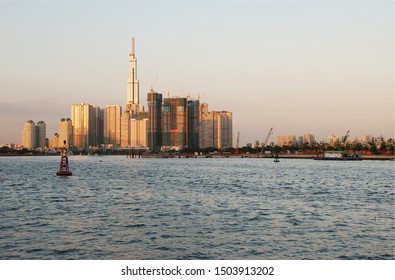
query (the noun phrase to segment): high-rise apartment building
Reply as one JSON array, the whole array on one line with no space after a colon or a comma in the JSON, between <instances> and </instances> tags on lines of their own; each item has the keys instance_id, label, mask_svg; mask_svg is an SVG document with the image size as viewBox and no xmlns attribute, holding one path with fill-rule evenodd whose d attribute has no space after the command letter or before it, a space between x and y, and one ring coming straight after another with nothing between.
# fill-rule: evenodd
<instances>
[{"instance_id":1,"label":"high-rise apartment building","mask_svg":"<svg viewBox=\"0 0 395 280\"><path fill-rule=\"evenodd\" d=\"M199 101L197 100L188 100L188 147L191 148L199 148L199 142L200 118L200 110Z\"/></svg>"},{"instance_id":2,"label":"high-rise apartment building","mask_svg":"<svg viewBox=\"0 0 395 280\"><path fill-rule=\"evenodd\" d=\"M226 111L225 111L216 112L219 114L220 126L220 148L226 148L233 147L233 123L232 112Z\"/></svg>"},{"instance_id":3,"label":"high-rise apartment building","mask_svg":"<svg viewBox=\"0 0 395 280\"><path fill-rule=\"evenodd\" d=\"M201 106L201 113L200 136L200 148L205 148L209 147L222 148L233 147L233 125L232 112L226 111L213 111L209 112L207 103L203 103Z\"/></svg>"},{"instance_id":4,"label":"high-rise apartment building","mask_svg":"<svg viewBox=\"0 0 395 280\"><path fill-rule=\"evenodd\" d=\"M214 114L211 114L208 110L208 104L206 103L202 103L201 106L201 113L200 134L200 148L203 148L214 147L218 146L218 140L216 136L218 134L214 132L219 131L218 126L219 122L218 121Z\"/></svg>"},{"instance_id":5,"label":"high-rise apartment building","mask_svg":"<svg viewBox=\"0 0 395 280\"><path fill-rule=\"evenodd\" d=\"M86 103L81 103L79 104L73 104L71 107L71 118L73 129L73 145L76 149L81 150L89 150L90 147L97 147L102 144L103 132L103 112L98 106L94 106Z\"/></svg>"},{"instance_id":6,"label":"high-rise apartment building","mask_svg":"<svg viewBox=\"0 0 395 280\"><path fill-rule=\"evenodd\" d=\"M125 111L121 116L121 147L129 147L131 144L130 134L131 134L130 120L132 119L130 115L129 111Z\"/></svg>"},{"instance_id":7,"label":"high-rise apartment building","mask_svg":"<svg viewBox=\"0 0 395 280\"><path fill-rule=\"evenodd\" d=\"M293 144L298 143L296 135L280 135L278 136L277 137L277 145L281 147L282 146L288 146Z\"/></svg>"},{"instance_id":8,"label":"high-rise apartment building","mask_svg":"<svg viewBox=\"0 0 395 280\"><path fill-rule=\"evenodd\" d=\"M144 118L140 119L130 119L131 123L130 125L131 129L131 133L130 137L131 141L131 146L133 147L137 146L146 147L148 146L147 127L148 123L148 118Z\"/></svg>"},{"instance_id":9,"label":"high-rise apartment building","mask_svg":"<svg viewBox=\"0 0 395 280\"><path fill-rule=\"evenodd\" d=\"M31 120L29 120L25 122L24 127L22 133L22 144L25 148L30 149L34 149L37 147L36 140L36 130L35 123Z\"/></svg>"},{"instance_id":10,"label":"high-rise apartment building","mask_svg":"<svg viewBox=\"0 0 395 280\"><path fill-rule=\"evenodd\" d=\"M58 126L58 132L59 130L58 139L56 145L57 145L56 148L61 147L63 147L64 143L64 141L66 141L66 145L67 147L71 147L73 144L73 135L72 122L70 118L63 118L59 121Z\"/></svg>"},{"instance_id":11,"label":"high-rise apartment building","mask_svg":"<svg viewBox=\"0 0 395 280\"><path fill-rule=\"evenodd\" d=\"M22 144L25 148L32 149L40 148L43 149L47 147L46 130L46 126L45 122L41 121L39 121L36 125L32 120L28 120L27 122L26 120L24 127L22 131Z\"/></svg>"},{"instance_id":12,"label":"high-rise apartment building","mask_svg":"<svg viewBox=\"0 0 395 280\"><path fill-rule=\"evenodd\" d=\"M303 137L303 143L309 143L307 144L312 145L314 142L315 144L315 136L311 134L304 134Z\"/></svg>"},{"instance_id":13,"label":"high-rise apartment building","mask_svg":"<svg viewBox=\"0 0 395 280\"><path fill-rule=\"evenodd\" d=\"M90 119L92 115L92 105L84 103L74 104L71 107L71 117L73 129L73 145L76 149L81 150L88 150L89 146L90 123Z\"/></svg>"},{"instance_id":14,"label":"high-rise apartment building","mask_svg":"<svg viewBox=\"0 0 395 280\"><path fill-rule=\"evenodd\" d=\"M163 103L162 118L162 126L163 130L162 137L162 146L170 147L177 149L181 149L187 146L188 140L188 107L186 98L181 98L176 97L172 98L165 98Z\"/></svg>"},{"instance_id":15,"label":"high-rise apartment building","mask_svg":"<svg viewBox=\"0 0 395 280\"><path fill-rule=\"evenodd\" d=\"M46 137L46 126L45 122L41 121L38 121L35 128L36 130L36 147L42 148L43 150L46 146L47 148Z\"/></svg>"},{"instance_id":16,"label":"high-rise apartment building","mask_svg":"<svg viewBox=\"0 0 395 280\"><path fill-rule=\"evenodd\" d=\"M49 140L49 148L54 149L58 149L56 148L62 147L63 144L63 142L61 143L62 145L60 145L59 135L58 133L54 133L53 138Z\"/></svg>"},{"instance_id":17,"label":"high-rise apartment building","mask_svg":"<svg viewBox=\"0 0 395 280\"><path fill-rule=\"evenodd\" d=\"M147 127L148 131L148 146L151 151L160 151L162 144L162 94L156 92L151 89L147 94L148 108L148 123Z\"/></svg>"},{"instance_id":18,"label":"high-rise apartment building","mask_svg":"<svg viewBox=\"0 0 395 280\"><path fill-rule=\"evenodd\" d=\"M121 113L122 111L121 106L117 105L109 105L104 108L104 143L107 144L117 145L120 146L121 142Z\"/></svg>"},{"instance_id":19,"label":"high-rise apartment building","mask_svg":"<svg viewBox=\"0 0 395 280\"><path fill-rule=\"evenodd\" d=\"M103 133L104 115L103 110L98 106L92 105L92 112L90 118L90 129L89 146L97 148L102 144L103 144Z\"/></svg>"}]
</instances>

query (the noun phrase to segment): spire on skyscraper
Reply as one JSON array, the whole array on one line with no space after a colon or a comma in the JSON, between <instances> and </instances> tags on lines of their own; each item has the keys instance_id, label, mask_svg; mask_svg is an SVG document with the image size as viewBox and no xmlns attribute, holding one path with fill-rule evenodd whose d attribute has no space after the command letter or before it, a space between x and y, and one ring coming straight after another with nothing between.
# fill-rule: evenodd
<instances>
[{"instance_id":1,"label":"spire on skyscraper","mask_svg":"<svg viewBox=\"0 0 395 280\"><path fill-rule=\"evenodd\" d=\"M135 46L134 37L132 37L132 53L131 53L133 57L135 54Z\"/></svg>"},{"instance_id":2,"label":"spire on skyscraper","mask_svg":"<svg viewBox=\"0 0 395 280\"><path fill-rule=\"evenodd\" d=\"M129 73L127 83L127 104L139 104L139 82L137 78L137 60L135 56L135 44L134 37L132 37L132 51L129 55L129 63L130 61L129 69Z\"/></svg>"}]
</instances>

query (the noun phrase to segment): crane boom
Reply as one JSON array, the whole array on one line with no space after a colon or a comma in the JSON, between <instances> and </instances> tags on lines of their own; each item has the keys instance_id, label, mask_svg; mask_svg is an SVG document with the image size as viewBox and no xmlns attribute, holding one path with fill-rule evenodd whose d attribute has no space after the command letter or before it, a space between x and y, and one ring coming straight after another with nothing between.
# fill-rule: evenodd
<instances>
[{"instance_id":1,"label":"crane boom","mask_svg":"<svg viewBox=\"0 0 395 280\"><path fill-rule=\"evenodd\" d=\"M266 137L264 142L262 144L262 154L264 153L264 149L266 146L271 134L272 134L273 128L273 126L268 133Z\"/></svg>"},{"instance_id":2,"label":"crane boom","mask_svg":"<svg viewBox=\"0 0 395 280\"><path fill-rule=\"evenodd\" d=\"M342 144L345 144L347 140L347 139L349 136L349 129L344 137L342 142L344 143Z\"/></svg>"}]
</instances>

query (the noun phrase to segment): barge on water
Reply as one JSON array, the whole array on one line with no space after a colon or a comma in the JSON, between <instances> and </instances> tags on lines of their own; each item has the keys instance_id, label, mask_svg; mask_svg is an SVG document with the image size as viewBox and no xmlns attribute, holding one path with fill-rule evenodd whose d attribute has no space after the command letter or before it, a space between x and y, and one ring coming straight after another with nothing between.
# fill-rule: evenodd
<instances>
[{"instance_id":1,"label":"barge on water","mask_svg":"<svg viewBox=\"0 0 395 280\"><path fill-rule=\"evenodd\" d=\"M312 158L315 160L331 160L350 161L358 161L362 160L362 159L359 154L353 154L343 151L326 151L324 155L319 155L315 157Z\"/></svg>"}]
</instances>

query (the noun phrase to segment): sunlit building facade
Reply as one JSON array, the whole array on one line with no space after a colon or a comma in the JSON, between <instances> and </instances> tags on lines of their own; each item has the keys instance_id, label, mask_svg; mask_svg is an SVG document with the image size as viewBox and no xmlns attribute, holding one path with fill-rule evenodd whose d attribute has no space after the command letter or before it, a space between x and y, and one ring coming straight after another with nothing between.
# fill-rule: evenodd
<instances>
[{"instance_id":1,"label":"sunlit building facade","mask_svg":"<svg viewBox=\"0 0 395 280\"><path fill-rule=\"evenodd\" d=\"M162 126L163 130L162 137L162 146L178 149L181 149L187 147L188 139L187 140L188 128L188 111L187 98L182 98L174 97L172 98L165 98L163 103L162 118Z\"/></svg>"},{"instance_id":2,"label":"sunlit building facade","mask_svg":"<svg viewBox=\"0 0 395 280\"><path fill-rule=\"evenodd\" d=\"M226 111L214 111L208 112L208 103L203 103L201 106L201 113L200 136L200 148L204 148L213 147L221 149L231 147L233 147L233 119L232 112Z\"/></svg>"},{"instance_id":3,"label":"sunlit building facade","mask_svg":"<svg viewBox=\"0 0 395 280\"><path fill-rule=\"evenodd\" d=\"M126 105L124 111L121 115L121 129L120 144L122 148L129 147L136 143L143 143L147 142L147 131L144 133L138 133L139 130L136 125L140 121L139 116L140 113L144 112L144 108L139 102L139 82L137 78L137 59L135 55L135 49L134 36L132 39L132 51L129 55L129 69L127 83L127 100ZM138 127L145 127L147 130L147 125L138 125ZM131 127L133 123L134 127Z\"/></svg>"},{"instance_id":4,"label":"sunlit building facade","mask_svg":"<svg viewBox=\"0 0 395 280\"><path fill-rule=\"evenodd\" d=\"M148 145L147 128L148 122L148 118L144 118L142 119L131 119L131 123L130 125L131 129L131 133L130 137L131 141L131 146L134 147L139 146L143 147L147 147Z\"/></svg>"},{"instance_id":5,"label":"sunlit building facade","mask_svg":"<svg viewBox=\"0 0 395 280\"><path fill-rule=\"evenodd\" d=\"M73 147L79 150L84 150L88 151L90 149L99 147L103 142L103 111L98 106L94 106L86 103L82 103L78 104L73 104L71 107L71 118L73 129Z\"/></svg>"},{"instance_id":6,"label":"sunlit building facade","mask_svg":"<svg viewBox=\"0 0 395 280\"><path fill-rule=\"evenodd\" d=\"M127 84L127 104L130 105L135 104L139 104L139 82L137 78L137 59L135 55L135 44L134 37L132 37L132 51L129 55L129 70Z\"/></svg>"},{"instance_id":7,"label":"sunlit building facade","mask_svg":"<svg viewBox=\"0 0 395 280\"><path fill-rule=\"evenodd\" d=\"M121 106L117 105L109 105L104 108L104 144L109 144L116 145L120 146L121 142L121 116L122 110Z\"/></svg>"},{"instance_id":8,"label":"sunlit building facade","mask_svg":"<svg viewBox=\"0 0 395 280\"><path fill-rule=\"evenodd\" d=\"M303 143L309 143L307 144L311 145L315 143L315 136L311 134L304 134L303 137Z\"/></svg>"},{"instance_id":9,"label":"sunlit building facade","mask_svg":"<svg viewBox=\"0 0 395 280\"><path fill-rule=\"evenodd\" d=\"M22 133L22 144L25 148L30 149L35 149L37 145L36 142L36 130L35 123L31 120L29 120L25 122L24 127Z\"/></svg>"},{"instance_id":10,"label":"sunlit building facade","mask_svg":"<svg viewBox=\"0 0 395 280\"><path fill-rule=\"evenodd\" d=\"M361 139L361 143L366 144L373 140L373 137L370 135L362 135Z\"/></svg>"},{"instance_id":11,"label":"sunlit building facade","mask_svg":"<svg viewBox=\"0 0 395 280\"><path fill-rule=\"evenodd\" d=\"M89 139L90 119L92 116L92 105L84 103L76 104L71 106L71 117L73 129L73 145L76 149L81 150L88 150L89 146Z\"/></svg>"},{"instance_id":12,"label":"sunlit building facade","mask_svg":"<svg viewBox=\"0 0 395 280\"><path fill-rule=\"evenodd\" d=\"M290 146L290 145L298 143L297 136L295 135L281 135L277 136L277 145L281 147L282 146Z\"/></svg>"},{"instance_id":13,"label":"sunlit building facade","mask_svg":"<svg viewBox=\"0 0 395 280\"><path fill-rule=\"evenodd\" d=\"M73 135L72 122L70 118L63 118L59 121L58 126L58 132L59 130L58 138L58 142L56 147L63 147L63 146L66 140L66 147L71 147L73 144Z\"/></svg>"}]
</instances>

